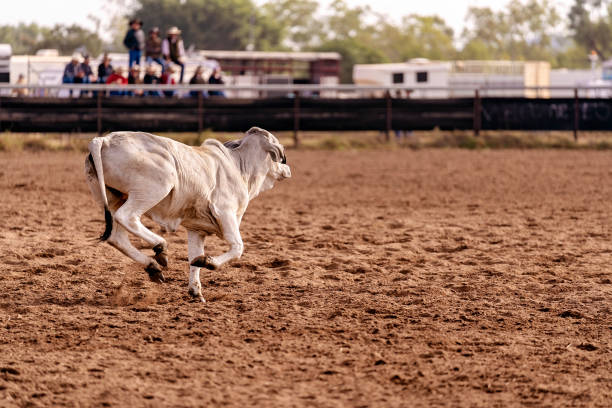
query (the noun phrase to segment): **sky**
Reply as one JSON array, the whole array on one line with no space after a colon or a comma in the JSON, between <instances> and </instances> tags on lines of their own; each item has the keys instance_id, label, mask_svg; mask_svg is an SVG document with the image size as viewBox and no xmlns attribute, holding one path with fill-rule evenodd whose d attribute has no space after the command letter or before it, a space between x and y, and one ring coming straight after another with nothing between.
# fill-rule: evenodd
<instances>
[{"instance_id":1,"label":"sky","mask_svg":"<svg viewBox=\"0 0 612 408\"><path fill-rule=\"evenodd\" d=\"M34 22L48 26L58 23L70 24L75 23L93 28L93 24L87 15L106 16L103 6L109 2L105 0L5 0L0 15L0 24L14 24L18 22ZM359 6L369 5L373 10L386 14L399 21L399 17L412 13L427 15L436 14L443 18L454 30L456 34L460 34L464 26L464 21L467 9L471 6L486 7L498 10L504 7L510 0L365 0L347 0L348 5ZM558 13L562 16L566 15L572 0L552 0L551 3L556 5ZM320 0L321 5L329 4L332 0ZM259 5L266 0L255 0Z\"/></svg>"}]
</instances>

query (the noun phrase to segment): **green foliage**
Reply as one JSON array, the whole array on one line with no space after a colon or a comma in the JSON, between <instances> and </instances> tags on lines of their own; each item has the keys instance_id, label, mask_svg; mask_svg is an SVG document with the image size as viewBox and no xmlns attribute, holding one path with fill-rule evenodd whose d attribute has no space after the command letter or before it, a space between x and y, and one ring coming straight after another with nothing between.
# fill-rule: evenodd
<instances>
[{"instance_id":1,"label":"green foliage","mask_svg":"<svg viewBox=\"0 0 612 408\"><path fill-rule=\"evenodd\" d=\"M40 38L45 36L49 29L41 27L34 23L28 24L20 23L16 26L8 25L0 26L0 43L8 43L12 45L13 54L31 54L36 51L38 42Z\"/></svg>"},{"instance_id":2,"label":"green foliage","mask_svg":"<svg viewBox=\"0 0 612 408\"><path fill-rule=\"evenodd\" d=\"M58 24L51 28L39 26L36 23L26 24L21 23L15 26L8 25L0 26L0 43L7 43L11 44L13 50L13 54L34 54L38 49L51 48L58 49L61 54L71 54L78 49L86 50L93 55L97 55L102 51L103 42L96 33L80 26L76 25L70 25L70 26Z\"/></svg>"},{"instance_id":3,"label":"green foliage","mask_svg":"<svg viewBox=\"0 0 612 408\"><path fill-rule=\"evenodd\" d=\"M343 56L341 80L348 83L351 79L352 64L360 63L399 62L418 57L435 60L476 59L546 60L554 67L583 68L588 66L587 52L594 49L602 60L612 57L612 0L575 0L565 22L556 12L554 0L507 0L506 7L498 11L488 7L470 7L466 16L466 27L458 37L444 20L437 16L408 15L401 18L376 13L368 6L354 6L347 0L333 0L323 11L317 0L107 0L104 7L111 17L104 29L114 38L105 45L96 33L101 25L100 18L90 17L92 29L78 25L45 27L32 23L0 26L0 42L11 43L14 54L32 54L42 48L58 48L63 55L84 48L95 56L103 50L125 51L122 42L129 18L138 17L144 20L145 31L157 25L164 33L171 25L181 28L186 47L192 46L198 49L245 50L252 42L256 50L337 51ZM571 38L564 34L565 25L570 28Z\"/></svg>"},{"instance_id":4,"label":"green foliage","mask_svg":"<svg viewBox=\"0 0 612 408\"><path fill-rule=\"evenodd\" d=\"M270 0L263 5L263 13L271 23L278 27L279 32L283 42L283 46L290 49L295 48L309 48L315 46L320 39L322 32L320 26L320 22L316 19L315 15L319 8L318 2L314 0Z\"/></svg>"},{"instance_id":5,"label":"green foliage","mask_svg":"<svg viewBox=\"0 0 612 408\"><path fill-rule=\"evenodd\" d=\"M186 47L193 46L197 49L228 50L245 50L252 37L256 49L262 50L274 48L280 44L282 27L275 21L260 11L251 0L140 0L130 16L143 19L145 32L154 26L160 27L162 34L171 26L178 26L182 31L182 36Z\"/></svg>"},{"instance_id":6,"label":"green foliage","mask_svg":"<svg viewBox=\"0 0 612 408\"><path fill-rule=\"evenodd\" d=\"M346 39L330 40L315 49L316 51L327 52L339 52L342 58L341 63L341 69L340 80L343 84L352 82L352 69L354 64L361 63L378 63L387 61L384 55L380 50L353 39Z\"/></svg>"},{"instance_id":7,"label":"green foliage","mask_svg":"<svg viewBox=\"0 0 612 408\"><path fill-rule=\"evenodd\" d=\"M38 48L55 48L59 50L60 54L70 54L79 48L85 50L90 54L96 56L100 54L104 44L97 34L82 27L77 25L72 25L68 26L62 25L55 25L37 44Z\"/></svg>"},{"instance_id":8,"label":"green foliage","mask_svg":"<svg viewBox=\"0 0 612 408\"><path fill-rule=\"evenodd\" d=\"M612 1L608 0L574 0L574 3L569 12L569 26L576 43L586 49L591 50L595 50L601 59L607 59L612 57Z\"/></svg>"},{"instance_id":9,"label":"green foliage","mask_svg":"<svg viewBox=\"0 0 612 408\"><path fill-rule=\"evenodd\" d=\"M462 34L465 45L459 56L464 59L481 59L540 60L553 61L555 52L552 45L552 38L559 33L560 18L550 0L510 0L505 10L494 11L488 7L469 7L466 20L468 25Z\"/></svg>"}]
</instances>

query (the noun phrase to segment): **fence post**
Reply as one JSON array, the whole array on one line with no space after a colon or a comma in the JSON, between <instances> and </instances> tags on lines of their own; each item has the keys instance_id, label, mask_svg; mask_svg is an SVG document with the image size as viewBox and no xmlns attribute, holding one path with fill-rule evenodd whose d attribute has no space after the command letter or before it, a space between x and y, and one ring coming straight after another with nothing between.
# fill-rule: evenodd
<instances>
[{"instance_id":1,"label":"fence post","mask_svg":"<svg viewBox=\"0 0 612 408\"><path fill-rule=\"evenodd\" d=\"M198 130L198 137L201 136L203 129L203 92L198 90L197 108Z\"/></svg>"},{"instance_id":2,"label":"fence post","mask_svg":"<svg viewBox=\"0 0 612 408\"><path fill-rule=\"evenodd\" d=\"M573 131L574 141L578 140L579 118L579 106L578 93L578 89L574 87L574 127Z\"/></svg>"},{"instance_id":3,"label":"fence post","mask_svg":"<svg viewBox=\"0 0 612 408\"><path fill-rule=\"evenodd\" d=\"M97 128L98 136L102 136L102 117L101 113L102 109L101 110L102 100L102 91L98 91L97 96L96 113L97 111Z\"/></svg>"},{"instance_id":4,"label":"fence post","mask_svg":"<svg viewBox=\"0 0 612 408\"><path fill-rule=\"evenodd\" d=\"M385 95L386 103L386 129L385 136L386 142L390 142L390 133L392 129L392 102L390 90L387 90Z\"/></svg>"},{"instance_id":5,"label":"fence post","mask_svg":"<svg viewBox=\"0 0 612 408\"><path fill-rule=\"evenodd\" d=\"M473 126L474 136L479 136L481 128L481 116L482 109L480 96L478 88L475 91L474 99L473 116Z\"/></svg>"},{"instance_id":6,"label":"fence post","mask_svg":"<svg viewBox=\"0 0 612 408\"><path fill-rule=\"evenodd\" d=\"M294 95L294 107L293 111L294 115L294 147L299 147L300 143L299 131L300 127L300 92L295 90Z\"/></svg>"}]
</instances>

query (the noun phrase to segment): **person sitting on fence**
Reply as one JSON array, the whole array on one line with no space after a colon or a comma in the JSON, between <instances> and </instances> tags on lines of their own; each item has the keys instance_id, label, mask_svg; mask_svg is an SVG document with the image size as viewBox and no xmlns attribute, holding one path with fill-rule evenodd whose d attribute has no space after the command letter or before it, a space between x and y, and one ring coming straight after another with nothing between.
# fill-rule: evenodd
<instances>
[{"instance_id":1,"label":"person sitting on fence","mask_svg":"<svg viewBox=\"0 0 612 408\"><path fill-rule=\"evenodd\" d=\"M171 27L167 32L167 36L162 43L162 52L167 64L171 62L181 67L179 83L183 82L184 71L185 67L185 53L183 41L180 37L181 31L176 27Z\"/></svg>"},{"instance_id":2,"label":"person sitting on fence","mask_svg":"<svg viewBox=\"0 0 612 408\"><path fill-rule=\"evenodd\" d=\"M86 53L83 57L83 61L80 65L80 71L75 79L74 83L81 83L88 84L96 81L96 78L90 65L90 57ZM81 96L89 94L89 91L82 91Z\"/></svg>"},{"instance_id":3,"label":"person sitting on fence","mask_svg":"<svg viewBox=\"0 0 612 408\"><path fill-rule=\"evenodd\" d=\"M209 78L208 83L211 84L219 85L224 84L224 81L221 76L221 71L219 67L215 67L212 73ZM224 91L220 90L212 90L208 92L212 96L226 97Z\"/></svg>"},{"instance_id":4,"label":"person sitting on fence","mask_svg":"<svg viewBox=\"0 0 612 408\"><path fill-rule=\"evenodd\" d=\"M201 85L206 84L206 80L203 77L203 66L199 65L193 75L189 82L190 85ZM208 98L208 93L205 89L201 91L190 91L190 96L193 97L197 97L201 93L204 98Z\"/></svg>"},{"instance_id":5,"label":"person sitting on fence","mask_svg":"<svg viewBox=\"0 0 612 408\"><path fill-rule=\"evenodd\" d=\"M145 48L145 35L142 29L142 20L136 18L129 21L130 28L126 34L124 38L123 42L125 46L129 51L129 65L130 69L134 64L140 64L140 61L142 52Z\"/></svg>"},{"instance_id":6,"label":"person sitting on fence","mask_svg":"<svg viewBox=\"0 0 612 408\"><path fill-rule=\"evenodd\" d=\"M108 78L113 72L113 68L111 64L111 59L108 55L108 53L104 53L103 59L101 63L99 64L98 69L98 81L101 83L105 83Z\"/></svg>"},{"instance_id":7,"label":"person sitting on fence","mask_svg":"<svg viewBox=\"0 0 612 408\"><path fill-rule=\"evenodd\" d=\"M159 84L161 80L157 73L156 68L152 65L146 65L145 75L143 81L144 84ZM154 90L146 91L146 95L160 97L161 95L159 91Z\"/></svg>"},{"instance_id":8,"label":"person sitting on fence","mask_svg":"<svg viewBox=\"0 0 612 408\"><path fill-rule=\"evenodd\" d=\"M159 36L159 27L155 27L149 31L148 37L146 41L145 49L146 63L148 65L153 63L151 62L155 62L160 65L163 69L165 66L164 60L162 58L162 42Z\"/></svg>"},{"instance_id":9,"label":"person sitting on fence","mask_svg":"<svg viewBox=\"0 0 612 408\"><path fill-rule=\"evenodd\" d=\"M118 66L114 71L107 79L106 84L113 85L127 85L128 81L125 76L125 70L122 66ZM126 95L126 91L122 90L112 90L109 95L116 96L122 96Z\"/></svg>"},{"instance_id":10,"label":"person sitting on fence","mask_svg":"<svg viewBox=\"0 0 612 408\"><path fill-rule=\"evenodd\" d=\"M140 66L135 64L130 68L128 76L128 84L141 84L144 82L141 78L140 73L141 73ZM143 90L132 90L134 91L129 91L128 94L132 96L143 96L144 94Z\"/></svg>"},{"instance_id":11,"label":"person sitting on fence","mask_svg":"<svg viewBox=\"0 0 612 408\"><path fill-rule=\"evenodd\" d=\"M64 71L62 79L62 83L75 83L75 79L79 77L82 78L82 74L81 67L79 63L80 56L76 53L72 55L71 62L66 65Z\"/></svg>"},{"instance_id":12,"label":"person sitting on fence","mask_svg":"<svg viewBox=\"0 0 612 408\"><path fill-rule=\"evenodd\" d=\"M80 68L83 73L82 82L83 83L92 83L96 82L96 78L90 65L90 56L86 54L86 55L83 56L83 61L80 65Z\"/></svg>"},{"instance_id":13,"label":"person sitting on fence","mask_svg":"<svg viewBox=\"0 0 612 408\"><path fill-rule=\"evenodd\" d=\"M13 97L14 96L18 97L27 96L29 92L27 88L13 88L11 93ZM18 85L24 85L26 84L26 80L24 75L23 74L19 74L18 79L16 83Z\"/></svg>"},{"instance_id":14,"label":"person sitting on fence","mask_svg":"<svg viewBox=\"0 0 612 408\"><path fill-rule=\"evenodd\" d=\"M164 71L161 77L161 83L164 84L168 85L172 85L176 84L176 82L172 75L176 72L176 71L172 65L168 65ZM173 97L175 93L175 92L170 90L168 91L164 91L165 96L168 97Z\"/></svg>"}]
</instances>

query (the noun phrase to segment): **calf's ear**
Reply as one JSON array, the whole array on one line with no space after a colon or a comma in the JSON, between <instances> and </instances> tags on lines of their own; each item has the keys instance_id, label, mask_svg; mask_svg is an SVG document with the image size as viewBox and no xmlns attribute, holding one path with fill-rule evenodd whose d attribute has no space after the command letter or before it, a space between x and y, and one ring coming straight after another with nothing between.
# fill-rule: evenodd
<instances>
[{"instance_id":1,"label":"calf's ear","mask_svg":"<svg viewBox=\"0 0 612 408\"><path fill-rule=\"evenodd\" d=\"M268 132L261 128L257 127L251 127L246 133L247 135L254 134L259 134L266 135Z\"/></svg>"},{"instance_id":2,"label":"calf's ear","mask_svg":"<svg viewBox=\"0 0 612 408\"><path fill-rule=\"evenodd\" d=\"M264 150L270 154L272 160L276 162L281 162L285 156L284 153L282 146L271 143L267 140L266 139L263 143L264 147Z\"/></svg>"},{"instance_id":3,"label":"calf's ear","mask_svg":"<svg viewBox=\"0 0 612 408\"><path fill-rule=\"evenodd\" d=\"M234 149L238 148L241 144L242 143L242 139L238 139L240 140L234 140L228 141L224 143L224 146L229 149Z\"/></svg>"}]
</instances>

